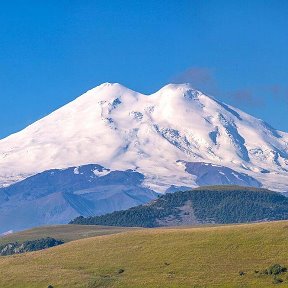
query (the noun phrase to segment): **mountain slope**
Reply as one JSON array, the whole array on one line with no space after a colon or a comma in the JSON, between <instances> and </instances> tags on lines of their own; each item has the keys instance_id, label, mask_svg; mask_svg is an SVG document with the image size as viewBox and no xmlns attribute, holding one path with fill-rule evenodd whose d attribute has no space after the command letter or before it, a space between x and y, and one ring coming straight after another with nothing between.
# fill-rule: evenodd
<instances>
[{"instance_id":1,"label":"mountain slope","mask_svg":"<svg viewBox=\"0 0 288 288\"><path fill-rule=\"evenodd\" d=\"M3 186L43 171L54 168L63 168L93 163L97 163L112 170L120 170L135 169L145 176L144 185L154 191L165 192L171 185L191 187L198 185L195 176L187 172L184 163L195 162L209 163L227 167L256 179L265 187L282 191L287 190L288 134L274 129L264 122L193 89L189 84L168 85L151 95L143 95L117 84L105 83L89 91L70 103L24 129L0 141L0 180Z\"/></svg>"},{"instance_id":2,"label":"mountain slope","mask_svg":"<svg viewBox=\"0 0 288 288\"><path fill-rule=\"evenodd\" d=\"M0 233L11 230L21 230L36 226L67 223L79 215L88 216L100 215L129 208L135 206L149 202L157 197L159 194L144 186L145 175L133 170L117 171L112 171L97 164L89 164L82 166L48 170L27 178L8 187L0 188ZM211 184L235 184L257 186L261 184L251 177L222 166L204 164L200 163L185 163L187 167L186 171L191 174L195 174L196 178L196 183L201 185L202 183ZM191 188L185 187L171 186L166 192L173 192L179 190L188 190Z\"/></svg>"},{"instance_id":3,"label":"mountain slope","mask_svg":"<svg viewBox=\"0 0 288 288\"><path fill-rule=\"evenodd\" d=\"M107 235L114 234L134 230L134 228L120 227L99 226L91 225L51 225L47 226L43 226L31 229L13 233L0 237L0 245L3 245L14 242L22 243L22 242L40 239L49 237L61 240L65 242L97 236Z\"/></svg>"},{"instance_id":4,"label":"mountain slope","mask_svg":"<svg viewBox=\"0 0 288 288\"><path fill-rule=\"evenodd\" d=\"M0 204L0 233L11 230L22 230L32 227L50 224L63 224L80 215L90 216L99 215L119 210L126 209L138 205L146 203L157 197L157 193L142 186L144 180L144 176L138 172L130 170L122 171L111 171L99 165L90 164L82 166L69 168L60 170L56 169L46 171L27 178L8 187L0 189L0 194L2 197Z\"/></svg>"},{"instance_id":5,"label":"mountain slope","mask_svg":"<svg viewBox=\"0 0 288 288\"><path fill-rule=\"evenodd\" d=\"M230 223L242 223L256 221L261 221L284 220L288 219L288 198L278 193L263 189L235 186L215 186L213 187L201 187L190 191L170 193L163 195L149 204L134 207L127 210L114 212L106 215L85 218L82 216L75 219L71 224L98 225L122 226L133 227L150 227L196 225L211 223L221 224Z\"/></svg>"},{"instance_id":6,"label":"mountain slope","mask_svg":"<svg viewBox=\"0 0 288 288\"><path fill-rule=\"evenodd\" d=\"M218 227L210 227L167 229L146 229L113 235L96 237L75 241L53 248L41 251L28 253L11 257L0 257L0 287L29 288L48 287L48 285L59 288L101 287L126 288L156 288L227 287L251 287L255 288L272 287L288 287L287 272L277 276L284 281L278 285L273 284L273 276L260 273L268 267L278 263L288 268L288 258L287 241L288 235L287 222L278 222L243 225L233 225ZM240 275L240 271L245 273Z\"/></svg>"}]
</instances>

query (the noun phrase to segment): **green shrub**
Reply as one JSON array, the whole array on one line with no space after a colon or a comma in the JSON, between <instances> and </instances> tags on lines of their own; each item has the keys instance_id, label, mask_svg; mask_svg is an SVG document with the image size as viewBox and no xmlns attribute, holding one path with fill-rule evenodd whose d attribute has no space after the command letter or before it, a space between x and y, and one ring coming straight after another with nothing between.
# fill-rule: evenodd
<instances>
[{"instance_id":1,"label":"green shrub","mask_svg":"<svg viewBox=\"0 0 288 288\"><path fill-rule=\"evenodd\" d=\"M117 273L120 274L124 273L125 270L121 268L122 269L118 269Z\"/></svg>"},{"instance_id":2,"label":"green shrub","mask_svg":"<svg viewBox=\"0 0 288 288\"><path fill-rule=\"evenodd\" d=\"M59 240L49 237L45 238L44 238L33 240L29 240L22 243L17 242L0 245L0 256L3 256L16 254L34 251L36 251L48 248L63 244L64 242L61 240Z\"/></svg>"},{"instance_id":3,"label":"green shrub","mask_svg":"<svg viewBox=\"0 0 288 288\"><path fill-rule=\"evenodd\" d=\"M278 275L282 273L287 271L287 268L283 266L282 266L279 264L275 264L273 265L268 268L267 269L267 274L270 275Z\"/></svg>"}]
</instances>

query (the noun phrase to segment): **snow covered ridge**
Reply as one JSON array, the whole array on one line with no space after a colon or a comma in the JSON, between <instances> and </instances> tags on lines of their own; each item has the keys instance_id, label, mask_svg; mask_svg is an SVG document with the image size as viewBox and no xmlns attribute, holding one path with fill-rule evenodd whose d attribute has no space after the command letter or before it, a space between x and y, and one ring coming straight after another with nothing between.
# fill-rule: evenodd
<instances>
[{"instance_id":1,"label":"snow covered ridge","mask_svg":"<svg viewBox=\"0 0 288 288\"><path fill-rule=\"evenodd\" d=\"M189 173L184 163L193 162L209 163L230 168L241 174L247 174L267 188L280 191L288 191L288 134L274 129L265 122L193 89L189 84L168 85L151 95L144 95L131 90L119 84L104 83L19 132L0 140L0 184L4 186L40 172L55 168L64 168L94 163L107 167L112 171L133 169L146 176L143 185L157 192L163 192L173 185L189 187L198 186L196 176ZM105 176L109 170L99 171Z\"/></svg>"}]
</instances>

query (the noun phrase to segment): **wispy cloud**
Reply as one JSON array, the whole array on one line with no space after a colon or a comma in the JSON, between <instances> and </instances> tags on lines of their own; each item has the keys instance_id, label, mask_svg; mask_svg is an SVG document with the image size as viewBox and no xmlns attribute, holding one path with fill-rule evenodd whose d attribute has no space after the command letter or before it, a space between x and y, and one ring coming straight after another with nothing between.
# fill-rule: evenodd
<instances>
[{"instance_id":1,"label":"wispy cloud","mask_svg":"<svg viewBox=\"0 0 288 288\"><path fill-rule=\"evenodd\" d=\"M228 102L233 105L243 107L264 107L271 98L276 101L281 101L288 106L288 86L278 84L264 85L256 85L252 87L245 87L229 91L223 89L217 80L214 69L206 67L191 67L171 78L170 82L177 83L190 83L194 88L199 90L204 93L212 95L218 98Z\"/></svg>"},{"instance_id":2,"label":"wispy cloud","mask_svg":"<svg viewBox=\"0 0 288 288\"><path fill-rule=\"evenodd\" d=\"M204 67L191 67L179 74L172 78L172 82L177 84L182 83L190 83L194 88L202 91L208 93L215 93L218 91L217 87L217 83L214 76L214 72L213 69Z\"/></svg>"},{"instance_id":3,"label":"wispy cloud","mask_svg":"<svg viewBox=\"0 0 288 288\"><path fill-rule=\"evenodd\" d=\"M270 100L275 101L281 102L286 105L288 105L288 87L283 85L277 84L273 84L269 85L255 85L255 87L252 87L238 90L227 93L232 102L236 105L248 106L253 106L262 107L267 104Z\"/></svg>"},{"instance_id":4,"label":"wispy cloud","mask_svg":"<svg viewBox=\"0 0 288 288\"><path fill-rule=\"evenodd\" d=\"M266 87L267 93L269 93L270 97L271 97L276 100L280 101L284 101L287 105L288 103L288 87L283 85L275 84Z\"/></svg>"},{"instance_id":5,"label":"wispy cloud","mask_svg":"<svg viewBox=\"0 0 288 288\"><path fill-rule=\"evenodd\" d=\"M255 95L253 91L249 89L240 89L242 90L238 90L230 92L227 93L232 102L237 105L248 106L246 105L253 106L263 106L264 104L263 98L261 98Z\"/></svg>"}]
</instances>

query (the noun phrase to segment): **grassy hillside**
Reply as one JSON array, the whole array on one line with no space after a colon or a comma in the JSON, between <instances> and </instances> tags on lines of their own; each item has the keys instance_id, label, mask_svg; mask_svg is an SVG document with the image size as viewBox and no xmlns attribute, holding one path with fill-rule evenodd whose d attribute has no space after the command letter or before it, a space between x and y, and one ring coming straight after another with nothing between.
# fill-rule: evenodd
<instances>
[{"instance_id":1,"label":"grassy hillside","mask_svg":"<svg viewBox=\"0 0 288 288\"><path fill-rule=\"evenodd\" d=\"M65 242L68 242L74 240L96 236L115 234L120 232L127 231L132 228L111 227L107 226L87 225L88 226L78 225L56 225L52 226L47 226L39 227L15 233L6 236L0 237L0 245L15 242L21 243L25 241L32 240L49 237L62 240Z\"/></svg>"},{"instance_id":2,"label":"grassy hillside","mask_svg":"<svg viewBox=\"0 0 288 288\"><path fill-rule=\"evenodd\" d=\"M14 256L0 257L0 287L19 287L23 288L44 287L51 285L55 287L110 287L133 288L142 287L148 288L167 287L171 288L212 287L288 287L287 272L280 276L284 282L280 284L273 284L272 276L256 273L255 270L260 271L275 263L279 263L288 267L288 222L278 222L211 227L167 229L169 228L146 229L84 239L70 242L60 246L41 251ZM245 275L238 275L241 270Z\"/></svg>"},{"instance_id":3,"label":"grassy hillside","mask_svg":"<svg viewBox=\"0 0 288 288\"><path fill-rule=\"evenodd\" d=\"M278 193L264 189L235 186L213 186L211 187L202 187L194 189L190 191L170 193L163 195L156 200L146 205L142 205L122 211L118 211L105 215L85 218L83 217L78 217L70 223L77 224L123 226L155 227L183 225L194 225L206 223L216 223L220 224L235 223L242 223L259 221L284 220L288 219L288 198Z\"/></svg>"}]
</instances>

